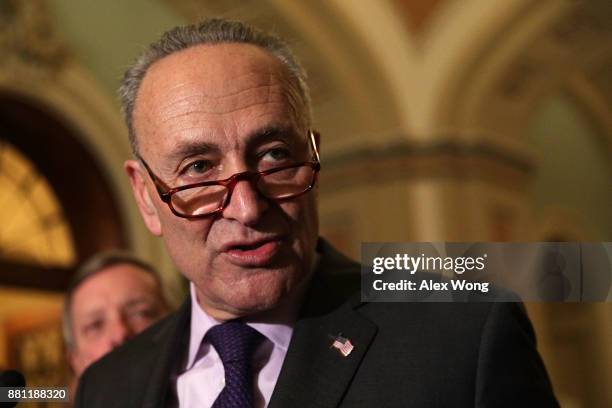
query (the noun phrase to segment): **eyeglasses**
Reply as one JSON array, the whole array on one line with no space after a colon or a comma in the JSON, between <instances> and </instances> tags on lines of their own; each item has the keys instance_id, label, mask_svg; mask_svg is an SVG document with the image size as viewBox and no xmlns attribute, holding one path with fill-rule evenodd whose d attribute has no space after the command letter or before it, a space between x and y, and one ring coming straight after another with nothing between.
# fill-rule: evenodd
<instances>
[{"instance_id":1,"label":"eyeglasses","mask_svg":"<svg viewBox=\"0 0 612 408\"><path fill-rule=\"evenodd\" d=\"M143 158L136 153L136 156L144 166L155 185L161 200L168 205L173 214L179 217L192 219L206 217L220 212L228 205L234 188L240 180L249 181L262 196L276 201L280 201L298 197L306 193L314 187L320 167L319 155L315 139L315 132L309 130L308 135L313 154L311 161L301 162L257 172L247 171L235 174L226 179L194 183L172 188L166 188L162 180L156 176Z\"/></svg>"}]
</instances>

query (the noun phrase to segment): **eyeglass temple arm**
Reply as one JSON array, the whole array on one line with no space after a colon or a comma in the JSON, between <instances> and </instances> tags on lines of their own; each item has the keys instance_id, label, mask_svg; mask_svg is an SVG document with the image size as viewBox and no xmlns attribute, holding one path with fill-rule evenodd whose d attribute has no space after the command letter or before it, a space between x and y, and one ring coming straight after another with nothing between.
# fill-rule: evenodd
<instances>
[{"instance_id":1,"label":"eyeglass temple arm","mask_svg":"<svg viewBox=\"0 0 612 408\"><path fill-rule=\"evenodd\" d=\"M153 173L149 166L146 162L140 155L136 154L136 158L143 164L147 172L154 183L155 186L157 191L162 199L164 199L167 195L167 191L162 188L162 183L160 179Z\"/></svg>"},{"instance_id":2,"label":"eyeglass temple arm","mask_svg":"<svg viewBox=\"0 0 612 408\"><path fill-rule=\"evenodd\" d=\"M318 163L319 161L320 163L320 159L318 150L316 142L315 134L316 133L311 130L309 130L309 136L312 147L313 147L314 157Z\"/></svg>"}]
</instances>

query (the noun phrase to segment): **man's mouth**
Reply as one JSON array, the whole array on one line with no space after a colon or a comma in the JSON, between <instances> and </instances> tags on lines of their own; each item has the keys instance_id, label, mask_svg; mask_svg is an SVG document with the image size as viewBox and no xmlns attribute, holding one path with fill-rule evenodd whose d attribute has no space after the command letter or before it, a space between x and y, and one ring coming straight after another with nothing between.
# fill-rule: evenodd
<instances>
[{"instance_id":1,"label":"man's mouth","mask_svg":"<svg viewBox=\"0 0 612 408\"><path fill-rule=\"evenodd\" d=\"M268 265L273 259L278 252L281 246L282 240L281 238L276 238L274 239L268 239L250 242L231 242L223 247L222 252L228 256L231 262L240 266L249 267L260 267Z\"/></svg>"}]
</instances>

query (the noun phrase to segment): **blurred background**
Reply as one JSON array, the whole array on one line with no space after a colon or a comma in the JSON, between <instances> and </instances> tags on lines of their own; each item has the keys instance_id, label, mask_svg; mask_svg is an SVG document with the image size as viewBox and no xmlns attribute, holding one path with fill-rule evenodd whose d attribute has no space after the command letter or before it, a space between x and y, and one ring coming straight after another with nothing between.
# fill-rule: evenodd
<instances>
[{"instance_id":1,"label":"blurred background","mask_svg":"<svg viewBox=\"0 0 612 408\"><path fill-rule=\"evenodd\" d=\"M128 248L161 269L170 292L180 300L183 287L160 242L145 231L121 165L130 155L126 131L120 115L116 90L123 72L141 50L169 27L211 16L242 19L287 38L309 72L316 128L322 133L322 163L320 205L322 235L356 259L363 241L612 241L612 1L528 0L104 0L0 0L0 369L17 368L26 374L29 384L67 384L59 323L62 293L79 263L100 249ZM536 303L527 305L537 331L539 346L563 407L612 407L612 304L570 304Z\"/></svg>"}]
</instances>

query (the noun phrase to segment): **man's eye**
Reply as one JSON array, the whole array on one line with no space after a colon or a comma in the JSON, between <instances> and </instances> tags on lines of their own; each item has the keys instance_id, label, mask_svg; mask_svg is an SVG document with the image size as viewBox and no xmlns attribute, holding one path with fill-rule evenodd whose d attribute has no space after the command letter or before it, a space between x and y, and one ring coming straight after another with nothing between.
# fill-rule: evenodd
<instances>
[{"instance_id":1,"label":"man's eye","mask_svg":"<svg viewBox=\"0 0 612 408\"><path fill-rule=\"evenodd\" d=\"M155 315L155 311L151 308L152 309L146 308L148 309L143 309L131 311L128 315L130 319L152 319Z\"/></svg>"},{"instance_id":2,"label":"man's eye","mask_svg":"<svg viewBox=\"0 0 612 408\"><path fill-rule=\"evenodd\" d=\"M282 148L275 148L267 151L262 157L263 160L271 162L277 162L288 161L291 157L291 153L288 149Z\"/></svg>"},{"instance_id":3,"label":"man's eye","mask_svg":"<svg viewBox=\"0 0 612 408\"><path fill-rule=\"evenodd\" d=\"M84 326L84 332L88 334L94 333L102 329L104 322L101 320L96 320L89 323Z\"/></svg>"},{"instance_id":4,"label":"man's eye","mask_svg":"<svg viewBox=\"0 0 612 408\"><path fill-rule=\"evenodd\" d=\"M211 162L209 162L205 160L198 160L193 162L186 166L183 172L188 175L200 175L206 173L212 167L210 163Z\"/></svg>"}]
</instances>

